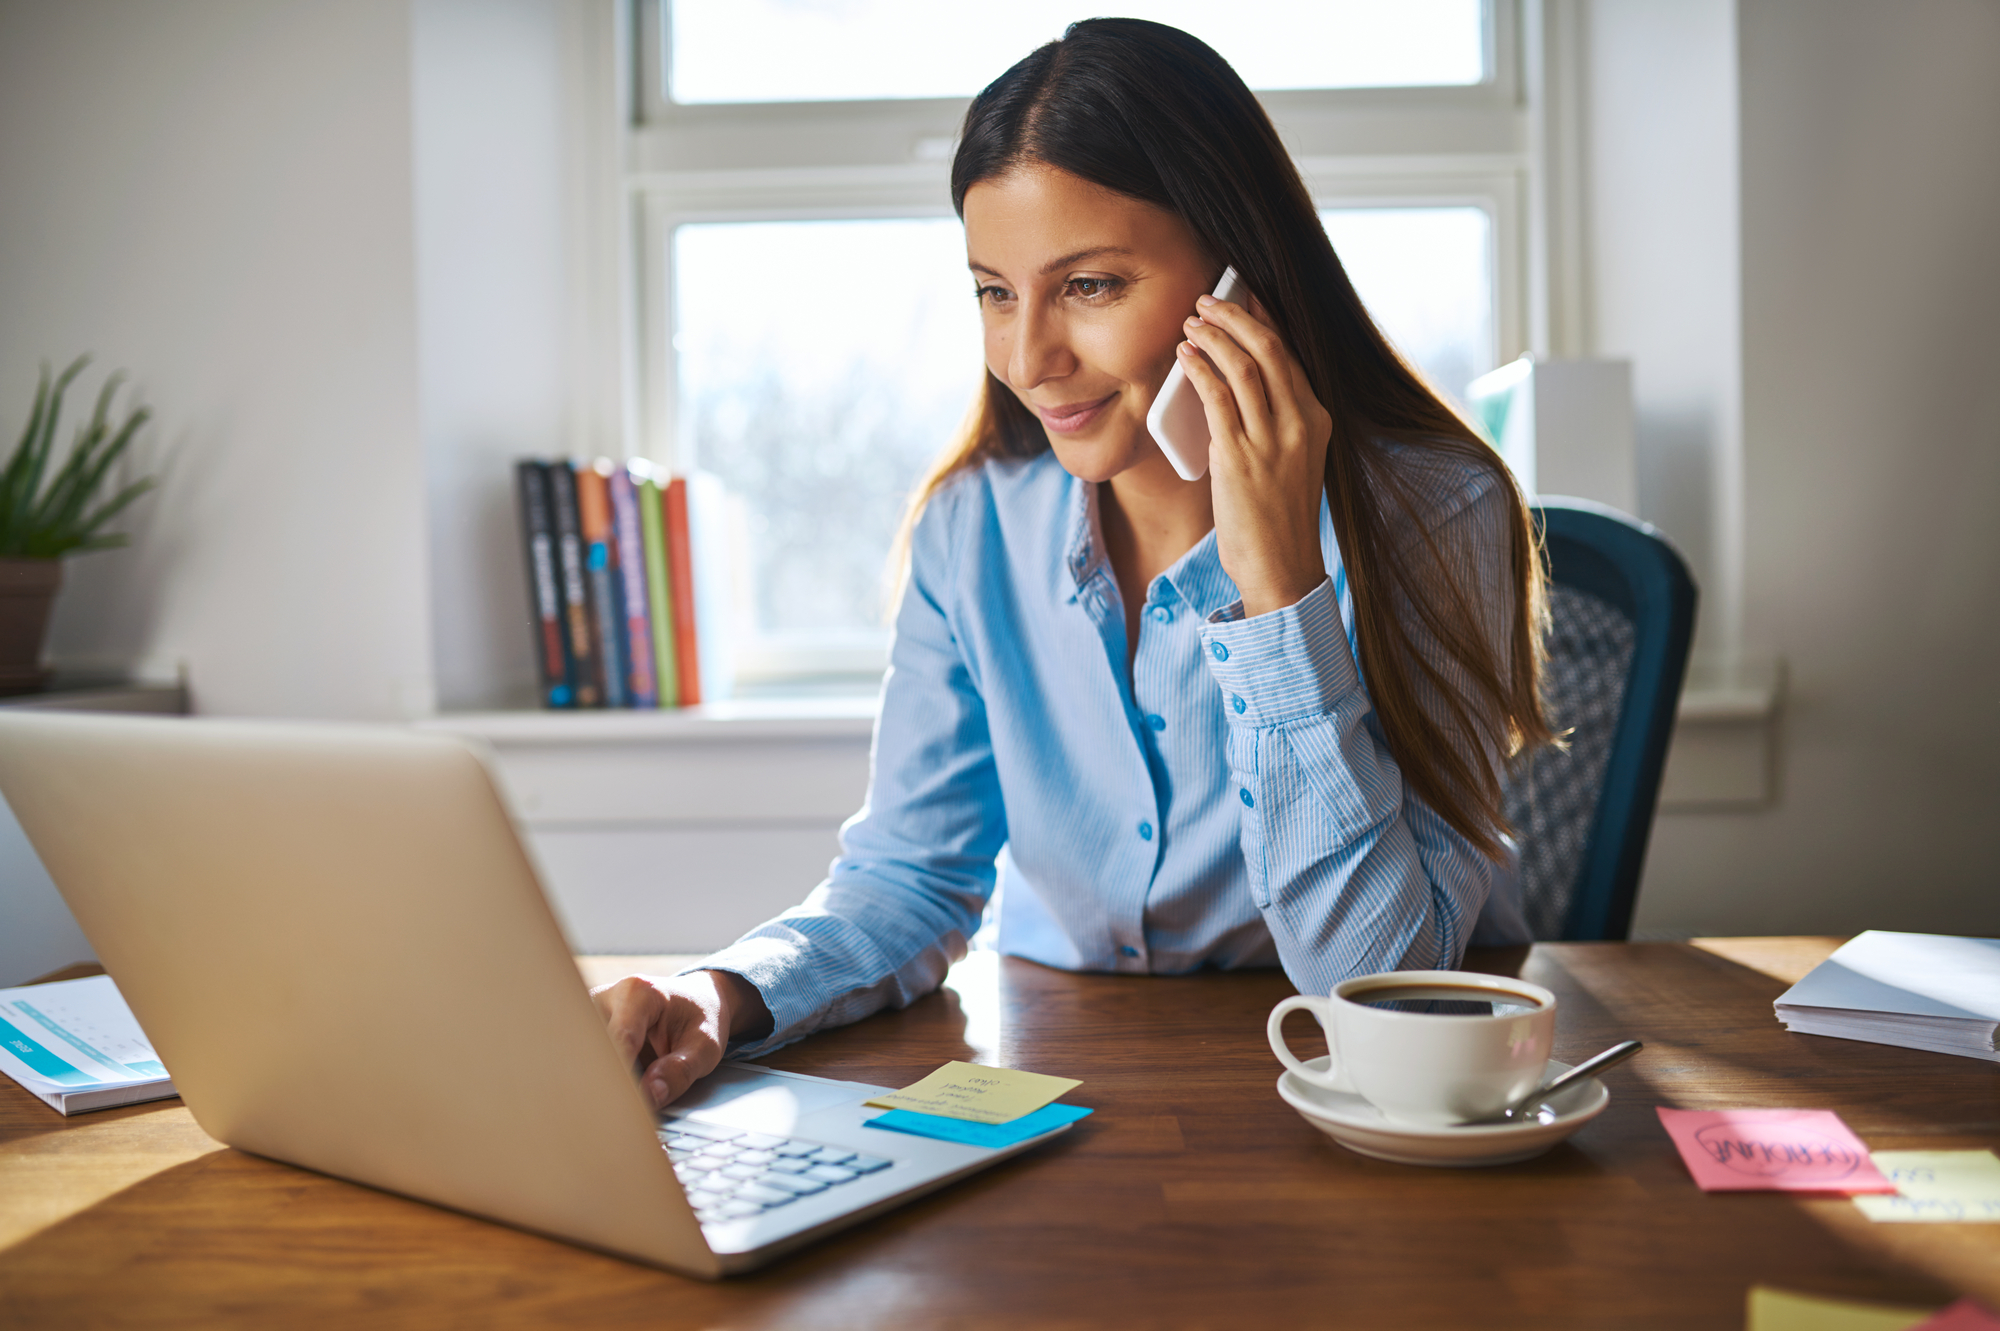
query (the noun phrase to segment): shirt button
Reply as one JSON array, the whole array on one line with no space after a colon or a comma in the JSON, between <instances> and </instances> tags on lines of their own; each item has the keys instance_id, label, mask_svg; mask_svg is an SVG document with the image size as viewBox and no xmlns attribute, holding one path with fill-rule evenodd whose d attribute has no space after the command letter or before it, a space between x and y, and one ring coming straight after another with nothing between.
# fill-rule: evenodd
<instances>
[{"instance_id":1,"label":"shirt button","mask_svg":"<svg viewBox=\"0 0 2000 1331\"><path fill-rule=\"evenodd\" d=\"M1230 700L1231 705L1234 711L1239 715L1244 713L1246 709L1246 702L1241 696L1232 694Z\"/></svg>"},{"instance_id":2,"label":"shirt button","mask_svg":"<svg viewBox=\"0 0 2000 1331\"><path fill-rule=\"evenodd\" d=\"M1149 727L1155 731L1163 731L1166 727L1166 721L1162 716L1155 714L1147 716L1146 721Z\"/></svg>"},{"instance_id":3,"label":"shirt button","mask_svg":"<svg viewBox=\"0 0 2000 1331\"><path fill-rule=\"evenodd\" d=\"M1129 958L1139 956L1138 949L1129 945L1121 945L1119 949L1120 954Z\"/></svg>"},{"instance_id":4,"label":"shirt button","mask_svg":"<svg viewBox=\"0 0 2000 1331\"><path fill-rule=\"evenodd\" d=\"M1211 647L1211 654L1216 661L1226 661L1229 656L1229 649L1222 642L1212 642Z\"/></svg>"},{"instance_id":5,"label":"shirt button","mask_svg":"<svg viewBox=\"0 0 2000 1331\"><path fill-rule=\"evenodd\" d=\"M1166 624L1173 618L1173 612L1168 606L1155 604L1150 611L1150 615L1155 622Z\"/></svg>"},{"instance_id":6,"label":"shirt button","mask_svg":"<svg viewBox=\"0 0 2000 1331\"><path fill-rule=\"evenodd\" d=\"M1255 806L1254 800L1250 792L1245 788L1240 788L1239 793L1240 799L1244 806L1254 808Z\"/></svg>"},{"instance_id":7,"label":"shirt button","mask_svg":"<svg viewBox=\"0 0 2000 1331\"><path fill-rule=\"evenodd\" d=\"M1143 840L1149 841L1152 839L1154 830L1152 824L1148 821L1141 821L1138 825L1138 833Z\"/></svg>"}]
</instances>

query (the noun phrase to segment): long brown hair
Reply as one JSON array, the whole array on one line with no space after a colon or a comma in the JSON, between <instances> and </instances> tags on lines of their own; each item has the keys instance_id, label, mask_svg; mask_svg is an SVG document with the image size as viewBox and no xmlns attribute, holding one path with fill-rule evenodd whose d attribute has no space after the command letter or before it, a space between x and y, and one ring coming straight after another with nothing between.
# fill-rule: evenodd
<instances>
[{"instance_id":1,"label":"long brown hair","mask_svg":"<svg viewBox=\"0 0 2000 1331\"><path fill-rule=\"evenodd\" d=\"M1336 256L1307 192L1266 113L1231 67L1205 43L1172 27L1133 19L1089 19L1024 58L981 93L968 109L952 170L952 200L961 217L967 189L1030 162L1044 164L1167 210L1182 219L1211 256L1236 268L1304 366L1313 391L1335 420L1326 459L1325 488L1355 601L1360 664L1385 738L1409 789L1488 856L1502 855L1503 791L1492 757L1513 756L1550 738L1537 691L1545 576L1533 527L1512 476L1494 453L1394 350L1369 316ZM1417 488L1383 440L1486 468L1511 505L1506 556L1516 603L1507 643L1498 649L1485 639L1463 555L1439 546ZM1032 458L1051 447L1040 420L990 371L958 437L936 462L915 491L905 533L942 482L991 458ZM1471 685L1455 686L1417 643L1421 632Z\"/></svg>"}]
</instances>

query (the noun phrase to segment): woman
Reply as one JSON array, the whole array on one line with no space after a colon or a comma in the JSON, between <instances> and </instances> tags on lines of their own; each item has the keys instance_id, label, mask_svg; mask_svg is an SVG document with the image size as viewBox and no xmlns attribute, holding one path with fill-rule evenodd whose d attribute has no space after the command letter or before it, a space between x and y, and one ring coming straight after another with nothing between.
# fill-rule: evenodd
<instances>
[{"instance_id":1,"label":"woman","mask_svg":"<svg viewBox=\"0 0 2000 1331\"><path fill-rule=\"evenodd\" d=\"M1154 23L1111 19L1082 22L1005 73L969 109L951 179L983 315L988 379L963 435L921 486L907 532L908 570L883 697L867 806L843 829L842 854L808 900L676 978L627 977L595 995L623 1054L654 1050L643 1084L662 1105L730 1053L751 1054L930 992L965 947L997 885L999 949L1060 967L1141 973L1280 964L1300 990L1321 992L1354 972L1456 966L1468 942L1526 941L1500 799L1506 762L1548 736L1535 694L1541 571L1524 506L1503 466L1391 351L1359 302L1266 115L1230 67L1196 38ZM1201 395L1213 435L1208 476L1183 482L1146 432L1145 413L1176 359ZM1207 294L1232 263L1254 300L1216 303Z\"/></svg>"}]
</instances>

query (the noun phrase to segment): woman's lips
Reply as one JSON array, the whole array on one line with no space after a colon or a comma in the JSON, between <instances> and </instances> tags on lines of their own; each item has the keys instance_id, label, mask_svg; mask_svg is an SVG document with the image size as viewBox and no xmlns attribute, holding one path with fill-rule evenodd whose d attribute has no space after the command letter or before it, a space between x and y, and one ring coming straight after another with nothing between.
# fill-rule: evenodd
<instances>
[{"instance_id":1,"label":"woman's lips","mask_svg":"<svg viewBox=\"0 0 2000 1331\"><path fill-rule=\"evenodd\" d=\"M1086 428L1117 395L1113 393L1097 400L1049 407L1036 406L1035 410L1050 431L1063 434L1076 433Z\"/></svg>"}]
</instances>

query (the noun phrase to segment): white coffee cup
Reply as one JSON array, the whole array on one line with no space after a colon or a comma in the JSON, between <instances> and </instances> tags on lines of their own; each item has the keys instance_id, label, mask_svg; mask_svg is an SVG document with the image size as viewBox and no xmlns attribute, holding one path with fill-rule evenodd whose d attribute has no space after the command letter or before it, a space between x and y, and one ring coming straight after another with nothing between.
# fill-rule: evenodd
<instances>
[{"instance_id":1,"label":"white coffee cup","mask_svg":"<svg viewBox=\"0 0 2000 1331\"><path fill-rule=\"evenodd\" d=\"M1271 1049L1292 1074L1317 1087L1359 1094L1388 1118L1418 1125L1445 1126L1491 1116L1533 1091L1543 1078L1553 1039L1557 1001L1548 989L1518 979L1458 971L1409 971L1358 976L1337 984L1330 997L1298 995L1279 1002L1266 1022ZM1316 1012L1328 1036L1329 1066L1324 1073L1304 1066L1288 1049L1281 1030L1284 1016L1299 1008Z\"/></svg>"}]
</instances>

